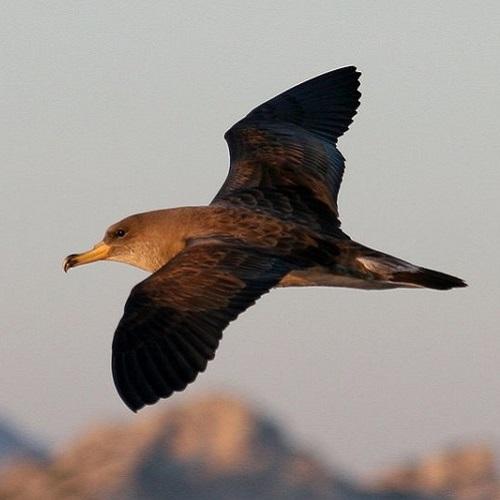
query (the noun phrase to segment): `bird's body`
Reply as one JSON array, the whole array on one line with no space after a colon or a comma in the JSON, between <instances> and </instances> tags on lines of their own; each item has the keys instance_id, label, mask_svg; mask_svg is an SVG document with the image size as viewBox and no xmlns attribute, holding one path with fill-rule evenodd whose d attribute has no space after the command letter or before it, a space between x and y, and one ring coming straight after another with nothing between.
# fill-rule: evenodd
<instances>
[{"instance_id":1,"label":"bird's body","mask_svg":"<svg viewBox=\"0 0 500 500\"><path fill-rule=\"evenodd\" d=\"M315 265L311 266L308 260L304 268L299 265L284 276L275 286L334 286L367 289L378 289L420 286L415 283L391 280L390 271L421 269L411 264L360 245L339 232L337 237L317 233L306 224L281 219L244 208L213 206L182 207L153 211L135 215L120 222L117 226L127 228L130 223L139 224L141 228L141 241L133 253L126 252L108 256L108 260L126 263L152 273L160 269L187 247L217 242L237 244L293 260L303 253L314 253Z\"/></svg>"},{"instance_id":2,"label":"bird's body","mask_svg":"<svg viewBox=\"0 0 500 500\"><path fill-rule=\"evenodd\" d=\"M113 341L113 376L121 398L134 411L185 388L213 357L225 326L271 288L287 286L340 286L365 289L381 289L401 287L448 289L466 285L459 278L420 267L352 241L339 227L337 196L344 169L344 159L336 147L337 138L346 131L359 104L358 74L352 66L327 73L293 88L258 107L226 133L231 156L230 170L224 185L209 206L173 208L133 215L109 227L102 242L88 252L67 256L64 269L97 260L113 260L136 266L154 274L132 289Z\"/></svg>"}]
</instances>

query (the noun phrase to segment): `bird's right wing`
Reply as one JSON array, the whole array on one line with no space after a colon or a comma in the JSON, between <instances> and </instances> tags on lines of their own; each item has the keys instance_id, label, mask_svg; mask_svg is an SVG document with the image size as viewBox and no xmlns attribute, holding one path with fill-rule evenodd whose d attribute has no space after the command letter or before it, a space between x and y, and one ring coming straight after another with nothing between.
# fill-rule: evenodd
<instances>
[{"instance_id":1,"label":"bird's right wing","mask_svg":"<svg viewBox=\"0 0 500 500\"><path fill-rule=\"evenodd\" d=\"M204 371L208 361L213 358L225 327L277 283L290 269L290 265L280 258L261 253L248 247L213 242L188 247L158 271L134 287L126 303L124 313L115 333L112 352L112 368L115 385L125 404L134 411L183 389L197 377L198 373Z\"/></svg>"},{"instance_id":2,"label":"bird's right wing","mask_svg":"<svg viewBox=\"0 0 500 500\"><path fill-rule=\"evenodd\" d=\"M227 178L212 203L222 205L245 206L254 210L260 210L282 218L289 218L325 232L336 232L340 224L338 220L337 196L344 170L344 159L336 147L337 140L348 128L359 104L359 74L354 67L345 67L325 74L305 82L279 95L256 108L226 132L225 137L228 143L230 154L230 168Z\"/></svg>"}]
</instances>

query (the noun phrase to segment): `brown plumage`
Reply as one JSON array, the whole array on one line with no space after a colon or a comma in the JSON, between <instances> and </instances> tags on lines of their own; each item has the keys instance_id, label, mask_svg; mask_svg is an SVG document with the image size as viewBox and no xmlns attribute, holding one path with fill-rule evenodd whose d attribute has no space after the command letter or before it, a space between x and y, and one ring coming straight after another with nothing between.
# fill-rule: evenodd
<instances>
[{"instance_id":1,"label":"brown plumage","mask_svg":"<svg viewBox=\"0 0 500 500\"><path fill-rule=\"evenodd\" d=\"M337 140L348 128L359 104L359 74L354 67L345 67L325 74L292 88L258 107L230 129L225 135L230 151L230 171L224 184L209 206L174 208L133 215L110 227L101 242L88 252L67 256L63 269L103 259L127 263L154 273L132 289L113 339L112 370L116 387L125 404L134 411L184 389L213 358L225 327L272 287L321 285L374 289L416 287L444 290L465 285L459 278L422 268L352 241L340 228L337 204L337 196L344 170L344 159L336 147Z\"/></svg>"}]
</instances>

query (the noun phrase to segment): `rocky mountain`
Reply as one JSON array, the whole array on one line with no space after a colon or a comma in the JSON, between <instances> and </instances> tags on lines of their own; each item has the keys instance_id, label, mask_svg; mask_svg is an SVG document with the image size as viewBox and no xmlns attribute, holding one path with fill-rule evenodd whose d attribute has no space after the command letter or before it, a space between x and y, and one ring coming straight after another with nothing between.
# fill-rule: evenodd
<instances>
[{"instance_id":1,"label":"rocky mountain","mask_svg":"<svg viewBox=\"0 0 500 500\"><path fill-rule=\"evenodd\" d=\"M374 491L385 491L395 489L402 491L413 491L428 494L438 495L444 498L451 498L457 500L500 500L500 483L497 472L493 453L486 445L477 444L466 447L450 449L429 456L417 462L386 471L378 476L369 487Z\"/></svg>"},{"instance_id":2,"label":"rocky mountain","mask_svg":"<svg viewBox=\"0 0 500 500\"><path fill-rule=\"evenodd\" d=\"M171 500L254 500L289 500L421 500L440 497L467 500L492 499L497 497L462 496L473 490L460 488L460 496L452 496L453 484L462 484L467 476L498 485L492 465L492 459L482 455L482 451L468 463L465 453L456 463L451 460L445 481L432 481L435 462L428 462L383 474L364 488L328 469L311 455L294 447L274 422L254 412L239 401L224 397L211 397L148 416L137 416L127 423L96 426L69 444L49 460L23 459L0 472L0 499L11 500Z\"/></svg>"},{"instance_id":3,"label":"rocky mountain","mask_svg":"<svg viewBox=\"0 0 500 500\"><path fill-rule=\"evenodd\" d=\"M0 469L4 469L15 461L26 459L42 460L46 457L46 453L41 446L35 443L32 439L25 437L23 433L15 428L15 427L4 419L0 421Z\"/></svg>"},{"instance_id":4,"label":"rocky mountain","mask_svg":"<svg viewBox=\"0 0 500 500\"><path fill-rule=\"evenodd\" d=\"M172 499L213 500L287 499L296 500L316 499L347 500L378 499L420 499L424 496L406 494L402 496L388 491L372 493L355 487L350 482L328 470L310 455L294 448L276 425L271 421L254 413L239 401L221 397L212 397L148 417L137 416L129 423L97 426L70 444L46 463L29 460L21 461L0 474L0 499L37 500L80 499L105 500L149 500Z\"/></svg>"}]
</instances>

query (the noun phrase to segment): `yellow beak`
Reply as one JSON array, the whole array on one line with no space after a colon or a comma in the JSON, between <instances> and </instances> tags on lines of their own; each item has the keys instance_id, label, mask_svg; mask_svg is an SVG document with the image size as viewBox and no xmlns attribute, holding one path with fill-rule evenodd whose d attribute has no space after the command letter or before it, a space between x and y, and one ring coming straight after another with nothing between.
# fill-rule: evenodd
<instances>
[{"instance_id":1,"label":"yellow beak","mask_svg":"<svg viewBox=\"0 0 500 500\"><path fill-rule=\"evenodd\" d=\"M110 255L111 246L101 241L94 246L91 250L78 254L72 254L66 257L64 261L63 268L66 273L70 268L85 264L91 263L97 261L106 259Z\"/></svg>"}]
</instances>

